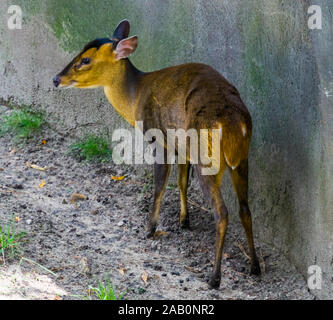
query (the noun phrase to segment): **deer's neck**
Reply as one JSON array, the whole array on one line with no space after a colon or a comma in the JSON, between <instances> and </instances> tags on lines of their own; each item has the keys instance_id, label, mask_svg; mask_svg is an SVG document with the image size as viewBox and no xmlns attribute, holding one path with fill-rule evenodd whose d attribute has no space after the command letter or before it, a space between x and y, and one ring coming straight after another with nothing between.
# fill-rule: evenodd
<instances>
[{"instance_id":1,"label":"deer's neck","mask_svg":"<svg viewBox=\"0 0 333 320\"><path fill-rule=\"evenodd\" d=\"M124 60L123 59L116 70L112 70L112 75L108 84L104 88L105 93L107 98L112 105L116 110L130 125L135 126L135 102L137 98L139 89L139 84L140 80L144 73L135 68L128 58Z\"/></svg>"}]
</instances>

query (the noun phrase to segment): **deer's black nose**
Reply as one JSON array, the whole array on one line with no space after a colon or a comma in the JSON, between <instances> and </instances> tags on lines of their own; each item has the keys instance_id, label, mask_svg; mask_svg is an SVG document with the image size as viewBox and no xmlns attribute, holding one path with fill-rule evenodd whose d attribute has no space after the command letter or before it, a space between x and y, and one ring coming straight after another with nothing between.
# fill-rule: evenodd
<instances>
[{"instance_id":1,"label":"deer's black nose","mask_svg":"<svg viewBox=\"0 0 333 320\"><path fill-rule=\"evenodd\" d=\"M61 81L60 77L58 76L57 76L53 78L53 82L55 87L58 87L60 85Z\"/></svg>"}]
</instances>

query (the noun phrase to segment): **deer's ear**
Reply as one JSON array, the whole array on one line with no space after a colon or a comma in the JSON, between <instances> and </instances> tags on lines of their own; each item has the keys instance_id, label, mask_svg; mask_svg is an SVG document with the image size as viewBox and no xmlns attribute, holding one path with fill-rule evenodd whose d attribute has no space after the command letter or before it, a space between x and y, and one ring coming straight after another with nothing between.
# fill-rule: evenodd
<instances>
[{"instance_id":1,"label":"deer's ear","mask_svg":"<svg viewBox=\"0 0 333 320\"><path fill-rule=\"evenodd\" d=\"M126 38L128 38L130 31L130 24L128 20L124 20L120 22L114 33L112 38L116 40L120 41Z\"/></svg>"},{"instance_id":2,"label":"deer's ear","mask_svg":"<svg viewBox=\"0 0 333 320\"><path fill-rule=\"evenodd\" d=\"M134 36L123 40L119 42L115 51L116 56L116 60L126 59L127 58L133 53L134 53L138 45L138 37L136 36Z\"/></svg>"}]
</instances>

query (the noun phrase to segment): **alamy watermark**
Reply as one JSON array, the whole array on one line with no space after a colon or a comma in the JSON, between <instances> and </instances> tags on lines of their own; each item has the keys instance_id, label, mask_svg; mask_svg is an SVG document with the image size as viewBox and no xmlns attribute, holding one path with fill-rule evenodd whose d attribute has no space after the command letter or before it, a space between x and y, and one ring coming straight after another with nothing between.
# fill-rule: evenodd
<instances>
[{"instance_id":1,"label":"alamy watermark","mask_svg":"<svg viewBox=\"0 0 333 320\"><path fill-rule=\"evenodd\" d=\"M11 30L21 30L22 28L23 15L21 7L17 5L11 5L8 9L8 14L10 14L10 16L8 20L8 28Z\"/></svg>"},{"instance_id":2,"label":"alamy watermark","mask_svg":"<svg viewBox=\"0 0 333 320\"><path fill-rule=\"evenodd\" d=\"M311 30L322 30L322 10L320 6L318 5L311 5L308 9L308 28ZM18 30L22 29L23 13L21 7L17 5L11 5L8 9L8 14L10 14L10 17L8 19L8 28L11 30Z\"/></svg>"},{"instance_id":3,"label":"alamy watermark","mask_svg":"<svg viewBox=\"0 0 333 320\"><path fill-rule=\"evenodd\" d=\"M308 20L308 26L310 30L316 30L314 29L322 30L322 10L320 6L318 5L311 5L308 9L308 13L310 16Z\"/></svg>"},{"instance_id":4,"label":"alamy watermark","mask_svg":"<svg viewBox=\"0 0 333 320\"><path fill-rule=\"evenodd\" d=\"M118 155L113 161L117 164L134 164L139 165L144 163L151 164L185 164L189 161L192 164L201 164L201 175L214 175L218 174L220 170L221 152L222 128L196 130L192 129L186 131L183 129L168 129L165 134L159 129L152 129L148 130L143 134L144 123L141 120L135 123L135 137L132 136L132 132L126 129L117 129L113 132L112 141L116 144L112 151ZM144 140L150 142L150 148L144 149Z\"/></svg>"},{"instance_id":5,"label":"alamy watermark","mask_svg":"<svg viewBox=\"0 0 333 320\"><path fill-rule=\"evenodd\" d=\"M322 271L320 266L316 265L313 265L308 268L308 286L310 290L321 290L322 288Z\"/></svg>"}]
</instances>

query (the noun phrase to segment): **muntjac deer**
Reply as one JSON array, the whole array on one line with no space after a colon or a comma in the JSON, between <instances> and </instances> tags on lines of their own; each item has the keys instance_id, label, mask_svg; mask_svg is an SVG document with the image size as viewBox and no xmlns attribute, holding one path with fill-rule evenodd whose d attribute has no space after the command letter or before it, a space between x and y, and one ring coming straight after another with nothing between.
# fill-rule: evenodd
<instances>
[{"instance_id":1,"label":"muntjac deer","mask_svg":"<svg viewBox=\"0 0 333 320\"><path fill-rule=\"evenodd\" d=\"M134 126L136 121L143 121L143 132L156 127L164 133L169 129L196 129L199 133L201 129L217 129L221 131L220 143L219 172L214 175L203 175L200 170L204 165L199 162L195 166L203 192L214 208L216 227L216 248L213 274L209 282L210 288L218 288L221 280L221 262L223 246L228 224L228 212L221 193L220 186L223 174L228 167L230 171L234 187L239 203L240 217L246 233L251 257L251 274L260 275L260 268L254 245L251 214L248 204L248 156L252 130L251 117L236 88L214 69L204 64L192 63L171 67L154 72L144 73L135 68L128 58L138 47L138 36L129 37L130 26L128 21L124 20L119 24L112 38L97 39L87 44L84 48L63 71L53 79L54 85L60 87L92 88L103 87L108 100L117 111L130 125ZM155 188L153 209L150 216L147 236L152 237L156 231L162 199L170 172L170 164L154 164L154 176ZM184 228L189 228L189 216L187 210L187 193L190 163L189 158L185 164L178 164L178 181L181 202L180 225Z\"/></svg>"}]
</instances>

